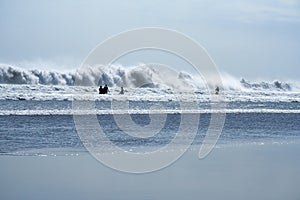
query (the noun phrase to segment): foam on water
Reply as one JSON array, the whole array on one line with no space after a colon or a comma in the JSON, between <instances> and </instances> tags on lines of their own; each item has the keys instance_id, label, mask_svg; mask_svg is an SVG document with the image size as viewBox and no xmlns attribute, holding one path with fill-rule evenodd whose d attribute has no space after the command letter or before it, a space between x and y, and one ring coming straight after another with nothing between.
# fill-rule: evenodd
<instances>
[{"instance_id":1,"label":"foam on water","mask_svg":"<svg viewBox=\"0 0 300 200\"><path fill-rule=\"evenodd\" d=\"M93 103L92 110L85 107L76 110L75 114L84 115L96 114L109 125L114 123L112 115L131 114L134 118L144 120L142 124L147 122L149 114L167 114L170 118L166 127L165 132L167 139L163 137L146 142L125 137L117 127L106 127L106 130L119 145L124 146L133 144L140 148L147 144L154 147L165 144L173 137L174 129L178 123L172 124L175 120L179 120L181 114L203 114L205 120L204 124L209 124L210 113L227 113L224 132L221 136L220 144L238 144L251 143L264 144L269 141L278 143L294 141L299 138L300 86L299 82L292 81L288 82L272 81L251 82L244 79L239 80L227 74L222 75L224 87L220 89L220 93L225 96L226 108L222 110L211 106L219 103L212 101L214 92L208 90L203 80L192 74L182 72L168 76L161 71L146 66L126 67L116 65L106 68L100 66L91 68L88 67L77 71L61 72L34 70L26 70L12 66L0 65L0 119L1 126L0 133L0 154L19 155L47 155L51 154L58 155L67 153L74 154L83 150L82 146L75 129L72 115L74 114L73 101ZM110 94L98 95L98 85L109 84ZM122 109L118 108L112 109L112 102L121 102L128 101L128 108ZM197 144L201 143L206 130L201 125L196 141ZM74 86L74 81L78 79L85 86ZM125 95L119 95L121 85L125 90ZM184 109L179 105L184 101ZM52 149L56 149L54 153Z\"/></svg>"},{"instance_id":2,"label":"foam on water","mask_svg":"<svg viewBox=\"0 0 300 200\"><path fill-rule=\"evenodd\" d=\"M183 101L189 101L210 102L212 93L205 89L195 89L194 92L179 91L175 92L170 88L125 88L125 95L119 96L120 88L116 87L110 88L110 93L107 95L98 95L98 86L88 86L84 87L74 86L50 85L26 85L4 84L0 84L0 100L31 100L44 101L55 100L64 101L62 100L72 101L75 94L77 100L109 100L123 98L134 101L171 101L178 100L178 96ZM241 101L258 102L300 102L300 92L294 91L282 91L240 90L223 90L222 92L224 95L227 102Z\"/></svg>"},{"instance_id":3,"label":"foam on water","mask_svg":"<svg viewBox=\"0 0 300 200\"><path fill-rule=\"evenodd\" d=\"M204 109L200 110L86 110L76 111L76 115L89 115L93 114L98 115L106 115L119 114L117 115L126 114L201 114L208 113L206 114L215 113L270 113L290 113L299 114L300 110L277 109L231 109L219 110ZM75 113L71 110L67 110L53 109L51 110L0 110L0 116L13 115L22 115L26 116L35 115L33 116L42 115L72 115Z\"/></svg>"},{"instance_id":4,"label":"foam on water","mask_svg":"<svg viewBox=\"0 0 300 200\"><path fill-rule=\"evenodd\" d=\"M111 87L114 86L118 87L122 86L127 87L140 87L143 82L148 82L147 87L158 88L183 87L181 88L190 87L200 89L204 89L205 85L203 80L197 76L183 71L175 74L175 77L159 69L154 65L146 65L142 64L137 66L124 66L120 65L102 66L85 67L75 71L64 72L40 70L36 69L28 70L5 64L0 64L0 84L24 84L35 85L39 84L44 85L67 85L69 86L74 85L75 79L80 80L84 85L91 86L102 84L107 84ZM238 79L226 73L222 73L222 75L224 90L243 90L266 91L300 91L300 83L295 81L284 82L276 80L269 82L271 81L250 82L243 78Z\"/></svg>"},{"instance_id":5,"label":"foam on water","mask_svg":"<svg viewBox=\"0 0 300 200\"><path fill-rule=\"evenodd\" d=\"M81 94L75 96L76 100L104 100L109 101L120 98L119 92L122 85L125 89L125 95L121 97L133 101L176 101L180 95L181 101L187 101L210 102L213 91L208 91L204 81L198 76L184 72L167 74L163 70L158 70L152 65L150 66L142 65L130 67L126 67L119 65L113 65L109 67L98 66L94 67L86 67L76 71L64 72L33 70L27 70L12 66L2 64L0 67L0 100L34 100L41 101L56 100L73 101L73 94ZM293 81L287 82L276 81L270 82L267 81L255 82L246 81L243 77L239 80L228 74L222 72L223 86L220 91L225 97L227 102L243 101L256 102L300 102L300 82ZM108 84L110 87L110 95L97 95L98 91L98 86ZM75 80L79 80L84 86L74 86Z\"/></svg>"}]
</instances>

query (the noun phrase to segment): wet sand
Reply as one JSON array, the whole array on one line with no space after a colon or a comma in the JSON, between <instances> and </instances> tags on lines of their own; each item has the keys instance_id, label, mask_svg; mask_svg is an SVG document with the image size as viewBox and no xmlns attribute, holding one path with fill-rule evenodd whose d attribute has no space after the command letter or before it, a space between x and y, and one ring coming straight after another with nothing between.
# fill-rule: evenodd
<instances>
[{"instance_id":1,"label":"wet sand","mask_svg":"<svg viewBox=\"0 0 300 200\"><path fill-rule=\"evenodd\" d=\"M236 147L226 147L215 149L209 156L202 160L197 159L197 150L190 150L180 159L169 167L156 172L145 174L129 174L116 171L104 166L88 154L83 153L78 156L49 156L45 157L31 156L0 156L0 199L6 200L29 199L52 199L76 200L89 199L135 199L139 200L168 199L203 199L218 200L249 199L280 200L284 199L295 200L300 200L300 192L299 188L300 182L300 144L288 144L274 145L252 145Z\"/></svg>"}]
</instances>

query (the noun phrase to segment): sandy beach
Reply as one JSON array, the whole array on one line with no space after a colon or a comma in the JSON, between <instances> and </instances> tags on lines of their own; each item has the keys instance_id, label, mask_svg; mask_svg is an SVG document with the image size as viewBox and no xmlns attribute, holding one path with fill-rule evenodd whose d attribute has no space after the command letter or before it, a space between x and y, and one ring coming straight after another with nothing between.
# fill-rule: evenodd
<instances>
[{"instance_id":1,"label":"sandy beach","mask_svg":"<svg viewBox=\"0 0 300 200\"><path fill-rule=\"evenodd\" d=\"M216 200L249 199L279 200L283 199L300 200L300 194L299 188L300 182L300 162L298 153L300 149L298 144L271 144L269 145L246 145L238 147L224 147L216 149L207 157L203 160L197 159L197 150L190 150L180 159L172 165L157 172L137 175L118 172L103 165L87 153L82 153L77 156L49 156L45 157L35 156L0 156L0 167L1 187L0 199L67 199L73 200L80 199L189 199L211 199Z\"/></svg>"}]
</instances>

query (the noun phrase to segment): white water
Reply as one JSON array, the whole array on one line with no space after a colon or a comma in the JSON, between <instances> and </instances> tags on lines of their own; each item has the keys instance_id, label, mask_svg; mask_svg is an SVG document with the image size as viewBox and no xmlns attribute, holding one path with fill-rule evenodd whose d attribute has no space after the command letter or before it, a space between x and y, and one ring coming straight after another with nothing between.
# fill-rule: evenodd
<instances>
[{"instance_id":1,"label":"white water","mask_svg":"<svg viewBox=\"0 0 300 200\"><path fill-rule=\"evenodd\" d=\"M85 100L109 103L93 111L96 114L111 114L111 111L109 102L121 100L131 101L135 107L134 109L129 109L125 112L136 113L211 113L217 112L236 113L300 113L300 82L282 82L278 81L270 82L264 81L257 83L250 82L243 79L239 80L228 74L222 74L223 84L223 88L220 89L220 93L224 96L227 106L226 110L211 110L212 98L214 91L209 91L200 78L194 75L183 72L172 74L167 74L152 67L141 66L135 67L123 67L119 65L115 65L108 68L96 67L68 73L33 70L26 70L15 67L2 65L0 68L0 102L0 115L41 115L45 114L68 115L73 114L71 101L76 100ZM181 110L179 106L179 102L198 102L199 108L191 108L187 110ZM98 82L102 84L109 84L110 93L106 95L98 95ZM81 80L86 86L73 86L75 79ZM157 105L162 109L149 109L146 104ZM120 86L124 86L125 90L125 95L119 95ZM119 110L115 110L112 112L121 114L125 111ZM143 83L152 83L145 86ZM33 101L36 103L24 103ZM82 114L86 113L83 109ZM46 101L52 101L48 104ZM18 103L9 101L17 101Z\"/></svg>"},{"instance_id":2,"label":"white water","mask_svg":"<svg viewBox=\"0 0 300 200\"><path fill-rule=\"evenodd\" d=\"M40 85L49 85L70 86L74 85L75 80L79 80L88 86L94 86L107 84L111 87L118 87L123 86L129 88L140 87L144 82L151 83L144 86L145 87L160 88L182 88L191 87L197 89L205 89L206 87L203 80L199 76L185 72L181 72L174 74L168 74L153 65L142 65L129 67L118 65L114 65L107 67L99 66L82 68L79 70L66 72L50 71L34 69L32 70L27 70L13 66L2 64L0 64L0 84L17 84ZM300 91L300 81L295 81L283 82L278 80L270 81L251 82L244 79L245 78L238 79L230 75L231 74L222 73L222 77L224 90L242 90L265 91Z\"/></svg>"}]
</instances>

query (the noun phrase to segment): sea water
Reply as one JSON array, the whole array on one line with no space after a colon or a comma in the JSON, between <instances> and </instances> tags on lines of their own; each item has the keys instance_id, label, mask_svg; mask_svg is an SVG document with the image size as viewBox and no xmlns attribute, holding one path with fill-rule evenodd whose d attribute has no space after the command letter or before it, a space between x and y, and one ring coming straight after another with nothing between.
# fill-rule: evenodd
<instances>
[{"instance_id":1,"label":"sea water","mask_svg":"<svg viewBox=\"0 0 300 200\"><path fill-rule=\"evenodd\" d=\"M0 100L0 153L8 155L74 155L86 151L77 133L73 118L73 112L72 101L68 100L36 100L32 99L18 100ZM128 100L129 109L125 110L120 110L116 113L112 113L111 106L110 95L106 95L94 101L95 105L94 113L97 117L99 124L107 136L114 144L127 150L137 149L141 147L145 147L160 148L170 143L175 136L181 123L181 115L200 115L197 134L194 139L193 146L201 145L206 134L211 118L211 113L216 112L210 108L210 102L198 102L198 110L180 110L180 102L167 100ZM244 101L239 100L227 102L225 123L218 142L217 147L222 147L229 145L258 144L273 143L275 144L299 142L300 136L300 103L295 101ZM114 115L124 115L129 113L132 121L142 127L150 123L151 119L149 115L151 108L155 105L159 105L162 110L155 110L151 117L157 117L160 115L166 115L167 117L162 129L156 135L146 138L133 137L125 133L119 128L114 119ZM185 138L181 138L178 145L185 142ZM30 90L30 86L26 86ZM185 134L189 137L189 133Z\"/></svg>"},{"instance_id":2,"label":"sea water","mask_svg":"<svg viewBox=\"0 0 300 200\"><path fill-rule=\"evenodd\" d=\"M219 103L212 100L213 93L206 88L194 82L192 76L187 74L179 76L178 80L184 87L192 87L192 90L174 89L170 87L171 81L165 85L158 81L159 75L156 71L146 71L134 69L115 68L99 80L108 82L110 87L109 94L102 95L98 94L98 84L87 86L74 86L74 81L78 74L31 71L23 71L17 68L2 66L0 76L0 114L0 154L9 155L76 155L86 151L77 133L73 118L74 114L74 101L92 103L93 110L81 108L81 115L96 114L99 125L108 138L117 146L127 151L138 151L144 147L158 149L170 143L175 136L181 123L181 115L200 115L197 134L193 139L192 147L199 148L205 136L210 125L212 113L226 113L225 123L216 147L222 148L228 146L253 144L251 145L298 143L300 138L300 91L298 82L281 82L277 81L252 83L243 79L230 84L225 83L220 93L224 98L225 108L216 109L211 105ZM151 124L151 117L166 116L166 120L157 134L146 138L136 137L126 134L115 121L114 115L129 116L131 121L141 127ZM151 77L153 84L142 87L135 87L134 83L138 80ZM128 102L124 108L113 109L114 102ZM177 139L178 146L193 135L187 132L185 137ZM125 95L119 95L120 89L120 79L125 89ZM182 103L186 104L183 109ZM104 145L103 150L107 150Z\"/></svg>"}]
</instances>

